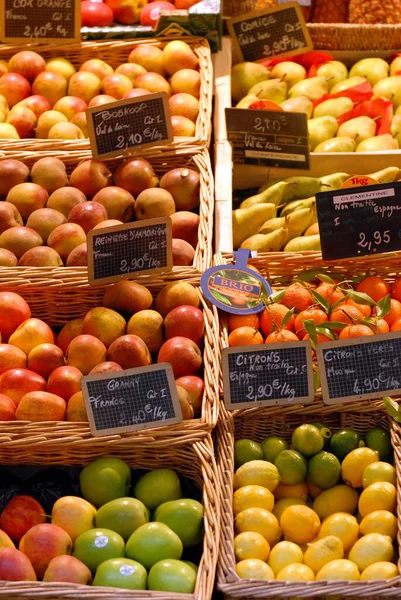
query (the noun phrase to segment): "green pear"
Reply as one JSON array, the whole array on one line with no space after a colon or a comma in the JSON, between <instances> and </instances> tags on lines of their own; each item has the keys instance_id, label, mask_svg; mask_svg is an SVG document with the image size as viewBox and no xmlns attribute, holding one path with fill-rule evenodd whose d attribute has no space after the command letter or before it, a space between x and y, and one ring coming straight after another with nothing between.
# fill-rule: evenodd
<instances>
[{"instance_id":1,"label":"green pear","mask_svg":"<svg viewBox=\"0 0 401 600\"><path fill-rule=\"evenodd\" d=\"M396 110L394 114L394 116L396 116L401 115L401 106L399 106Z\"/></svg>"},{"instance_id":2,"label":"green pear","mask_svg":"<svg viewBox=\"0 0 401 600\"><path fill-rule=\"evenodd\" d=\"M285 100L286 100L288 88L286 83L280 79L272 79L260 82L253 86L248 92L248 94L256 94L259 99L264 99L269 100L275 102L279 104Z\"/></svg>"},{"instance_id":3,"label":"green pear","mask_svg":"<svg viewBox=\"0 0 401 600\"><path fill-rule=\"evenodd\" d=\"M285 227L287 228L288 232L286 243L292 239L301 236L304 232L309 226L312 222L313 218L313 210L309 208L304 208L289 214L285 219Z\"/></svg>"},{"instance_id":4,"label":"green pear","mask_svg":"<svg viewBox=\"0 0 401 600\"><path fill-rule=\"evenodd\" d=\"M292 213L302 210L306 208L314 210L316 205L316 200L315 196L311 196L313 197L293 201L287 204L281 212L281 216L286 216Z\"/></svg>"},{"instance_id":5,"label":"green pear","mask_svg":"<svg viewBox=\"0 0 401 600\"><path fill-rule=\"evenodd\" d=\"M289 241L284 248L284 252L296 252L313 251L317 251L321 249L320 237L319 233L314 235L297 237Z\"/></svg>"},{"instance_id":6,"label":"green pear","mask_svg":"<svg viewBox=\"0 0 401 600\"><path fill-rule=\"evenodd\" d=\"M327 80L323 77L311 77L297 83L290 89L288 95L290 99L297 96L304 96L308 97L312 101L319 99L328 92L329 88Z\"/></svg>"},{"instance_id":7,"label":"green pear","mask_svg":"<svg viewBox=\"0 0 401 600\"><path fill-rule=\"evenodd\" d=\"M325 116L330 116L337 117L347 112L352 110L354 105L353 101L349 98L345 97L339 97L341 98L329 99L321 103L315 107L313 114L313 118L317 118Z\"/></svg>"},{"instance_id":8,"label":"green pear","mask_svg":"<svg viewBox=\"0 0 401 600\"><path fill-rule=\"evenodd\" d=\"M286 203L290 202L294 200L309 198L315 194L320 190L320 179L312 177L302 176L295 176L285 179L288 186L284 191L282 200Z\"/></svg>"},{"instance_id":9,"label":"green pear","mask_svg":"<svg viewBox=\"0 0 401 600\"><path fill-rule=\"evenodd\" d=\"M271 203L276 205L279 205L282 199L284 191L287 186L287 182L281 181L266 189L256 195L250 197L246 199L241 203L240 208L247 208L258 204L267 203Z\"/></svg>"},{"instance_id":10,"label":"green pear","mask_svg":"<svg viewBox=\"0 0 401 600\"><path fill-rule=\"evenodd\" d=\"M360 76L364 77L368 80L372 87L379 81L388 77L389 71L389 66L388 62L380 58L364 58L353 65L349 73L349 77Z\"/></svg>"},{"instance_id":11,"label":"green pear","mask_svg":"<svg viewBox=\"0 0 401 600\"><path fill-rule=\"evenodd\" d=\"M299 97L290 98L286 100L280 104L284 111L294 112L301 113L306 113L309 120L312 116L313 110L313 104L307 97L303 96L297 96Z\"/></svg>"},{"instance_id":12,"label":"green pear","mask_svg":"<svg viewBox=\"0 0 401 600\"><path fill-rule=\"evenodd\" d=\"M376 122L369 117L365 116L360 116L349 120L343 123L338 129L337 135L343 137L343 136L348 137L354 139L357 145L364 140L375 136L376 130Z\"/></svg>"},{"instance_id":13,"label":"green pear","mask_svg":"<svg viewBox=\"0 0 401 600\"><path fill-rule=\"evenodd\" d=\"M397 109L401 104L401 76L393 76L380 81L375 85L373 89L374 97L380 97L392 100L394 104L394 108Z\"/></svg>"},{"instance_id":14,"label":"green pear","mask_svg":"<svg viewBox=\"0 0 401 600\"><path fill-rule=\"evenodd\" d=\"M291 61L284 61L274 66L271 72L271 77L281 79L286 82L289 90L292 87L298 82L306 79L307 75L306 69L303 66Z\"/></svg>"},{"instance_id":15,"label":"green pear","mask_svg":"<svg viewBox=\"0 0 401 600\"><path fill-rule=\"evenodd\" d=\"M272 252L281 250L281 249L285 243L287 235L287 229L284 227L267 234L256 234L244 240L241 245L241 248L246 248L254 251L263 252Z\"/></svg>"},{"instance_id":16,"label":"green pear","mask_svg":"<svg viewBox=\"0 0 401 600\"><path fill-rule=\"evenodd\" d=\"M330 90L338 83L348 78L348 70L346 66L342 62L336 61L328 61L319 66L316 71L317 75L323 77L328 81L329 89Z\"/></svg>"},{"instance_id":17,"label":"green pear","mask_svg":"<svg viewBox=\"0 0 401 600\"><path fill-rule=\"evenodd\" d=\"M390 183L398 180L401 173L401 171L398 167L390 166L377 172L371 173L370 172L369 176L375 179L380 183Z\"/></svg>"},{"instance_id":18,"label":"green pear","mask_svg":"<svg viewBox=\"0 0 401 600\"><path fill-rule=\"evenodd\" d=\"M395 76L401 73L401 56L398 56L394 58L390 65L390 76Z\"/></svg>"},{"instance_id":19,"label":"green pear","mask_svg":"<svg viewBox=\"0 0 401 600\"><path fill-rule=\"evenodd\" d=\"M243 241L258 232L261 225L267 220L276 216L276 206L273 204L259 204L246 208L241 208L233 211L232 216L233 245L235 249L239 248Z\"/></svg>"},{"instance_id":20,"label":"green pear","mask_svg":"<svg viewBox=\"0 0 401 600\"><path fill-rule=\"evenodd\" d=\"M322 117L310 119L308 122L308 139L311 150L313 151L317 145L335 136L338 129L338 123L335 117L329 116L322 116Z\"/></svg>"},{"instance_id":21,"label":"green pear","mask_svg":"<svg viewBox=\"0 0 401 600\"><path fill-rule=\"evenodd\" d=\"M383 134L378 136L377 136L366 139L360 142L357 146L355 152L374 152L388 150L399 150L399 144L397 140L390 134Z\"/></svg>"},{"instance_id":22,"label":"green pear","mask_svg":"<svg viewBox=\"0 0 401 600\"><path fill-rule=\"evenodd\" d=\"M340 173L329 174L331 175L320 177L320 192L336 190L340 188L341 186L350 176L348 173L344 173L338 172Z\"/></svg>"},{"instance_id":23,"label":"green pear","mask_svg":"<svg viewBox=\"0 0 401 600\"><path fill-rule=\"evenodd\" d=\"M401 114L398 114L393 117L391 124L391 133L393 137L397 140L400 145L401 141Z\"/></svg>"},{"instance_id":24,"label":"green pear","mask_svg":"<svg viewBox=\"0 0 401 600\"><path fill-rule=\"evenodd\" d=\"M331 93L336 93L341 92L352 87L359 85L367 81L368 80L364 77L360 76L355 76L353 77L343 81L341 81L333 86L331 90Z\"/></svg>"},{"instance_id":25,"label":"green pear","mask_svg":"<svg viewBox=\"0 0 401 600\"><path fill-rule=\"evenodd\" d=\"M319 144L315 147L314 152L318 153L337 152L354 152L356 145L355 141L349 137L334 137L323 142Z\"/></svg>"},{"instance_id":26,"label":"green pear","mask_svg":"<svg viewBox=\"0 0 401 600\"><path fill-rule=\"evenodd\" d=\"M270 79L270 71L261 64L252 62L243 62L235 65L231 71L231 88L232 96L235 102L239 102L244 97L248 94L248 90L257 83Z\"/></svg>"},{"instance_id":27,"label":"green pear","mask_svg":"<svg viewBox=\"0 0 401 600\"><path fill-rule=\"evenodd\" d=\"M286 217L276 217L266 221L260 228L258 233L265 234L270 233L279 229L285 226Z\"/></svg>"},{"instance_id":28,"label":"green pear","mask_svg":"<svg viewBox=\"0 0 401 600\"><path fill-rule=\"evenodd\" d=\"M240 108L247 109L253 103L259 101L259 97L254 94L250 94L241 99L236 105L235 108Z\"/></svg>"}]
</instances>

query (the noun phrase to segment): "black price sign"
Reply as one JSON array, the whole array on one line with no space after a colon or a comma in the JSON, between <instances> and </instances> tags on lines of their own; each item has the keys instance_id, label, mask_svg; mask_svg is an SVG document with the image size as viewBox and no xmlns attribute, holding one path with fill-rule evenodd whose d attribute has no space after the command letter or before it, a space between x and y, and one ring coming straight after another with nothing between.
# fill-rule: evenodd
<instances>
[{"instance_id":1,"label":"black price sign","mask_svg":"<svg viewBox=\"0 0 401 600\"><path fill-rule=\"evenodd\" d=\"M172 367L168 362L162 364L97 375L82 377L82 389L92 435L99 436L152 428L182 422L182 414L177 392Z\"/></svg>"},{"instance_id":2,"label":"black price sign","mask_svg":"<svg viewBox=\"0 0 401 600\"><path fill-rule=\"evenodd\" d=\"M173 136L171 122L171 116L168 104L167 93L161 92L109 103L105 105L93 107L87 110L88 124L88 129L93 158L100 160L110 157L130 153L136 149L169 144L173 141Z\"/></svg>"},{"instance_id":3,"label":"black price sign","mask_svg":"<svg viewBox=\"0 0 401 600\"><path fill-rule=\"evenodd\" d=\"M290 112L265 110L248 110L232 108L225 108L228 139L233 147L233 160L235 164L248 164L262 166L301 169L309 169L309 152L307 118L306 114Z\"/></svg>"},{"instance_id":4,"label":"black price sign","mask_svg":"<svg viewBox=\"0 0 401 600\"><path fill-rule=\"evenodd\" d=\"M48 42L73 41L81 41L81 21L80 0L5 0L0 3L0 38L2 42L21 43L44 40Z\"/></svg>"},{"instance_id":5,"label":"black price sign","mask_svg":"<svg viewBox=\"0 0 401 600\"><path fill-rule=\"evenodd\" d=\"M114 226L102 229L91 230L87 235L88 253L88 280L91 285L101 284L130 278L134 275L141 273L159 273L171 270L173 265L172 252L172 225L170 217L160 217L160 218Z\"/></svg>"},{"instance_id":6,"label":"black price sign","mask_svg":"<svg viewBox=\"0 0 401 600\"><path fill-rule=\"evenodd\" d=\"M275 344L235 347L224 349L222 357L224 392L224 402L227 408L232 410L237 409L249 408L253 406L267 406L311 403L314 399L314 392L312 362L312 350L309 342L298 342L289 344Z\"/></svg>"},{"instance_id":7,"label":"black price sign","mask_svg":"<svg viewBox=\"0 0 401 600\"><path fill-rule=\"evenodd\" d=\"M316 195L318 217L323 259L329 260L390 252L401 249L401 182L373 185L343 189L331 192L323 192Z\"/></svg>"},{"instance_id":8,"label":"black price sign","mask_svg":"<svg viewBox=\"0 0 401 600\"><path fill-rule=\"evenodd\" d=\"M282 6L276 6L262 12L251 12L231 19L228 23L228 28L238 55L239 62L244 61L256 62L279 56L300 54L313 49L313 44L305 23L301 8L297 2L291 2Z\"/></svg>"},{"instance_id":9,"label":"black price sign","mask_svg":"<svg viewBox=\"0 0 401 600\"><path fill-rule=\"evenodd\" d=\"M317 345L317 357L322 388L323 400L326 404L334 404L379 397L391 394L401 394L401 331L364 338L356 338L352 341L347 340L323 343Z\"/></svg>"}]
</instances>

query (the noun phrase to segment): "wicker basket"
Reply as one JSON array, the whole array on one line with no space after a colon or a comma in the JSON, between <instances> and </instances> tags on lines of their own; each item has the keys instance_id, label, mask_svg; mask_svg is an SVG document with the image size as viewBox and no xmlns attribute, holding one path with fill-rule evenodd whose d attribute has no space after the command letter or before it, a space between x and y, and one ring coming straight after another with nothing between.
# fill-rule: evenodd
<instances>
[{"instance_id":1,"label":"wicker basket","mask_svg":"<svg viewBox=\"0 0 401 600\"><path fill-rule=\"evenodd\" d=\"M209 43L203 38L188 37L184 39L190 46L198 58L201 78L200 109L194 137L176 137L173 143L167 146L156 146L151 149L151 153L160 152L167 156L174 156L177 151L200 149L209 144L211 132L212 99L213 89L213 71ZM100 58L115 68L120 64L126 62L131 51L139 45L150 45L162 48L173 38L162 38L151 40L147 39L128 41L96 41L67 44L33 44L28 47L39 53L47 60L54 57L66 56L77 68L88 59ZM89 140L50 140L32 139L10 140L0 140L0 151L5 150L30 151L35 152L58 151L67 153L72 150L90 150ZM17 45L1 44L0 49L0 58L7 60L22 48ZM141 154L149 154L149 149L141 151L135 151L136 155Z\"/></svg>"},{"instance_id":2,"label":"wicker basket","mask_svg":"<svg viewBox=\"0 0 401 600\"><path fill-rule=\"evenodd\" d=\"M211 265L212 257L213 224L214 204L214 182L208 149L203 149L199 153L185 152L180 152L169 158L159 154L151 155L146 157L151 163L156 173L160 177L169 170L178 167L189 167L197 171L200 175L200 203L199 208L200 222L198 232L198 241L192 267L174 267L170 273L166 274L167 278L185 277L189 273L194 270L201 273ZM90 151L76 151L67 152L46 152L39 157L37 153L31 152L7 152L0 154L0 159L14 159L22 161L30 168L41 157L54 157L62 160L66 166L68 174L82 161L91 158ZM17 267L4 269L0 267L0 280L6 277L12 277L21 273L28 275L33 268L23 267ZM60 275L67 279L77 271L82 278L83 269L59 267L61 268L51 270L56 272L60 271ZM121 162L120 157L103 161L113 172ZM50 271L49 267L44 269L44 274Z\"/></svg>"},{"instance_id":3,"label":"wicker basket","mask_svg":"<svg viewBox=\"0 0 401 600\"><path fill-rule=\"evenodd\" d=\"M396 587L400 582L400 578L373 582L349 582L339 581L302 583L272 582L253 580L242 580L236 575L233 538L234 534L234 520L232 508L233 499L234 439L249 438L259 442L269 435L283 436L287 441L291 439L292 429L304 422L319 421L334 429L345 427L354 429L362 434L374 426L380 426L391 430L393 446L397 443L393 422L380 409L380 403L357 403L351 406L343 406L341 412L332 407L328 407L316 402L307 409L300 407L285 408L278 407L274 410L259 409L250 414L233 417L229 415L222 409L223 417L220 421L217 429L218 443L218 469L221 487L222 517L221 541L218 568L218 586L227 600L236 599L249 600L259 598L316 598L329 596L346 597L399 597L400 589ZM397 477L397 487L401 486L401 462L396 459ZM400 520L400 506L398 502L398 517ZM401 451L397 446L397 457Z\"/></svg>"},{"instance_id":4,"label":"wicker basket","mask_svg":"<svg viewBox=\"0 0 401 600\"><path fill-rule=\"evenodd\" d=\"M204 507L204 532L202 557L200 561L196 587L193 594L180 594L146 591L133 591L102 587L94 587L62 583L0 582L0 597L9 600L19 599L30 600L41 598L52 600L115 600L119 599L136 600L209 600L212 595L218 550L220 531L220 507L218 481L212 441L209 435L198 440L195 435L190 441L181 440L162 448L157 443L145 441L131 446L124 455L119 454L131 467L141 469L173 468L177 473L187 478L202 490L202 500ZM96 458L98 454L96 450L78 454L72 462L69 456L63 456L62 450L56 455L49 454L45 462L49 465L60 464L70 464L83 465ZM34 460L27 451L25 463Z\"/></svg>"},{"instance_id":5,"label":"wicker basket","mask_svg":"<svg viewBox=\"0 0 401 600\"><path fill-rule=\"evenodd\" d=\"M232 17L242 15L248 12L256 11L260 11L271 7L277 4L276 0L224 0L223 7L223 15L227 17Z\"/></svg>"},{"instance_id":6,"label":"wicker basket","mask_svg":"<svg viewBox=\"0 0 401 600\"><path fill-rule=\"evenodd\" d=\"M330 51L386 51L393 50L394 52L401 47L401 24L391 25L343 24L337 23L333 24L319 23L311 23L307 25L312 39L314 48Z\"/></svg>"}]
</instances>

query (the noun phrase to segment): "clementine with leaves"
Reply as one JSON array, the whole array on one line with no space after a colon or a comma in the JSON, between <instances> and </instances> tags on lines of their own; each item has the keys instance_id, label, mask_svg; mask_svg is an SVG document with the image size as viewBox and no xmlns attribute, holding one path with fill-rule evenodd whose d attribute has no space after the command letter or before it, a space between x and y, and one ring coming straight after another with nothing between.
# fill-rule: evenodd
<instances>
[{"instance_id":1,"label":"clementine with leaves","mask_svg":"<svg viewBox=\"0 0 401 600\"><path fill-rule=\"evenodd\" d=\"M287 342L300 341L296 334L286 329L280 330L275 330L266 338L265 342L266 344L273 343L283 343Z\"/></svg>"},{"instance_id":2,"label":"clementine with leaves","mask_svg":"<svg viewBox=\"0 0 401 600\"><path fill-rule=\"evenodd\" d=\"M235 329L242 327L251 327L259 330L259 317L257 314L243 315L232 314L228 314L227 321L228 331L231 332Z\"/></svg>"},{"instance_id":3,"label":"clementine with leaves","mask_svg":"<svg viewBox=\"0 0 401 600\"><path fill-rule=\"evenodd\" d=\"M371 297L376 303L390 293L390 288L387 282L378 276L368 276L358 283L356 290L358 292L364 293Z\"/></svg>"},{"instance_id":4,"label":"clementine with leaves","mask_svg":"<svg viewBox=\"0 0 401 600\"><path fill-rule=\"evenodd\" d=\"M370 336L374 335L374 333L370 327L366 325L362 324L351 324L353 325L348 325L340 332L339 337L340 340L355 338L361 337Z\"/></svg>"},{"instance_id":5,"label":"clementine with leaves","mask_svg":"<svg viewBox=\"0 0 401 600\"><path fill-rule=\"evenodd\" d=\"M232 331L229 336L228 341L230 347L236 346L251 345L263 344L263 337L259 331L252 327L246 327L240 327Z\"/></svg>"},{"instance_id":6,"label":"clementine with leaves","mask_svg":"<svg viewBox=\"0 0 401 600\"><path fill-rule=\"evenodd\" d=\"M299 283L293 283L286 288L284 296L280 303L291 309L295 309L296 312L300 312L306 309L314 303L313 298L309 290L305 287Z\"/></svg>"},{"instance_id":7,"label":"clementine with leaves","mask_svg":"<svg viewBox=\"0 0 401 600\"><path fill-rule=\"evenodd\" d=\"M265 307L267 308L260 314L260 328L265 336L269 335L273 330L275 326L278 328L284 328L293 332L295 317L291 314L290 316L288 307L278 303L273 303ZM288 321L283 325L284 320Z\"/></svg>"},{"instance_id":8,"label":"clementine with leaves","mask_svg":"<svg viewBox=\"0 0 401 600\"><path fill-rule=\"evenodd\" d=\"M328 321L328 316L322 309L315 306L310 306L305 310L299 313L295 319L294 329L296 333L304 329L304 321L309 320L313 321L313 324L316 326Z\"/></svg>"}]
</instances>

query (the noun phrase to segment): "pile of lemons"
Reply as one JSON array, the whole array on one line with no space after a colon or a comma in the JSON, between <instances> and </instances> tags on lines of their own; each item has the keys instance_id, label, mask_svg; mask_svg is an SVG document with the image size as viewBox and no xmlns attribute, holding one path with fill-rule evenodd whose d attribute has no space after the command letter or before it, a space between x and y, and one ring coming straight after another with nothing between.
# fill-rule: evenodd
<instances>
[{"instance_id":1,"label":"pile of lemons","mask_svg":"<svg viewBox=\"0 0 401 600\"><path fill-rule=\"evenodd\" d=\"M235 444L235 463L233 507L235 522L234 548L236 559L236 572L240 578L298 582L326 580L369 580L388 579L398 576L394 546L397 534L396 503L396 472L392 464L392 450L389 433L380 428L370 429L363 438L355 431L346 428L333 434L321 423L299 425L292 433L291 448L284 438L273 436L267 438L260 444L248 439L237 440Z\"/></svg>"}]
</instances>

